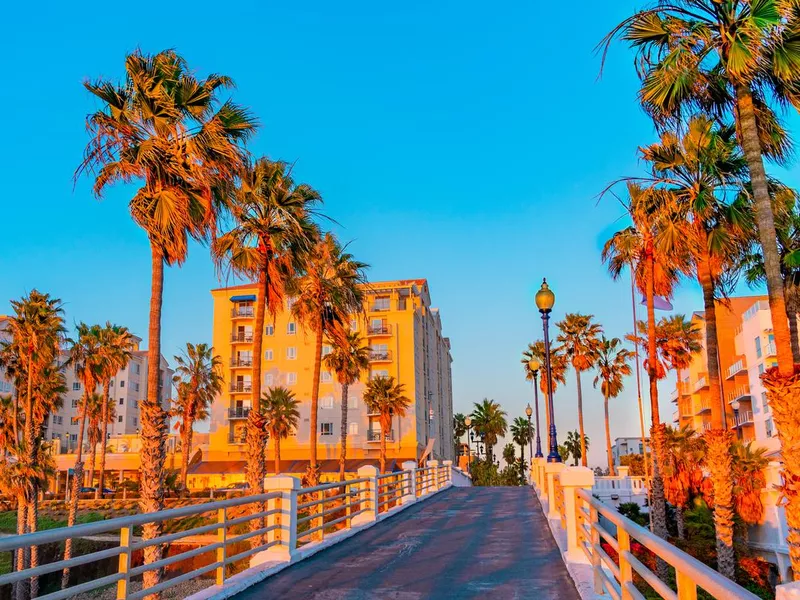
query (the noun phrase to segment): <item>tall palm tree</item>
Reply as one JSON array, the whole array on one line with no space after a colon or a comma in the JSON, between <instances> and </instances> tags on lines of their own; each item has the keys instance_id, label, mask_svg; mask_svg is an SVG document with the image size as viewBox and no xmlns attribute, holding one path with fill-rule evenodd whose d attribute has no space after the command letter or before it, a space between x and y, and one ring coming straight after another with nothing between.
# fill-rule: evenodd
<instances>
[{"instance_id":1,"label":"tall palm tree","mask_svg":"<svg viewBox=\"0 0 800 600\"><path fill-rule=\"evenodd\" d=\"M342 390L341 405L341 416L339 473L340 481L345 481L345 464L347 453L348 414L348 398L349 386L353 384L359 380L361 373L368 370L370 352L369 347L365 345L363 338L356 331L349 331L343 336L339 336L332 350L324 359L326 367L335 373Z\"/></svg>"},{"instance_id":2,"label":"tall palm tree","mask_svg":"<svg viewBox=\"0 0 800 600\"><path fill-rule=\"evenodd\" d=\"M679 539L685 539L684 514L692 498L700 495L703 487L703 465L706 452L705 440L697 435L688 425L676 430L668 426L665 431L665 446L666 450L664 475L665 493L667 500L675 507L678 535Z\"/></svg>"},{"instance_id":3,"label":"tall palm tree","mask_svg":"<svg viewBox=\"0 0 800 600\"><path fill-rule=\"evenodd\" d=\"M520 455L523 465L525 461L525 448L531 441L533 433L531 425L525 417L519 416L515 418L510 427L510 433L515 444L519 445L520 449Z\"/></svg>"},{"instance_id":4,"label":"tall palm tree","mask_svg":"<svg viewBox=\"0 0 800 600\"><path fill-rule=\"evenodd\" d=\"M476 432L484 437L484 442L486 446L486 456L490 464L494 462L493 453L493 448L496 444L499 437L505 436L507 429L506 412L502 410L501 405L493 400L484 398L480 403L474 403L473 411L471 415L473 428Z\"/></svg>"},{"instance_id":5,"label":"tall palm tree","mask_svg":"<svg viewBox=\"0 0 800 600\"><path fill-rule=\"evenodd\" d=\"M528 350L523 351L521 361L528 381L532 380L533 376L530 370L529 363L532 358L536 358L542 366L539 373L539 382L540 390L545 396L544 412L545 416L545 431L541 432L546 442L550 429L550 416L547 407L550 395L546 374L544 370L545 360L545 346L541 339L528 345ZM568 359L562 347L551 344L550 351L550 358L552 378L552 390L554 394L559 384L566 385L566 373L568 366Z\"/></svg>"},{"instance_id":6,"label":"tall palm tree","mask_svg":"<svg viewBox=\"0 0 800 600\"><path fill-rule=\"evenodd\" d=\"M584 315L576 313L569 313L557 325L561 332L556 339L561 345L576 374L578 407L578 419L581 444L585 438L583 418L581 372L593 367L597 359L602 328L599 324L592 322L593 315ZM587 467L587 457L586 448L582 446L581 451L582 466Z\"/></svg>"},{"instance_id":7,"label":"tall palm tree","mask_svg":"<svg viewBox=\"0 0 800 600\"><path fill-rule=\"evenodd\" d=\"M69 359L79 380L82 384L83 392L79 407L79 426L78 430L75 462L73 472L72 488L70 492L70 504L68 516L68 527L74 527L77 518L79 490L83 483L83 443L89 411L88 406L105 369L105 358L102 353L101 330L99 325L89 326L82 322L77 325L77 340L70 341ZM62 572L62 579L61 584L62 590L69 586L70 567L65 567ZM69 560L72 556L72 539L67 539L65 543L64 560Z\"/></svg>"},{"instance_id":8,"label":"tall palm tree","mask_svg":"<svg viewBox=\"0 0 800 600\"><path fill-rule=\"evenodd\" d=\"M294 393L284 387L276 387L268 390L263 396L261 402L261 410L266 420L266 427L270 437L273 441L275 458L275 475L280 474L281 461L280 446L281 440L287 438L292 431L296 431L300 416L298 409L300 402L295 399Z\"/></svg>"},{"instance_id":9,"label":"tall palm tree","mask_svg":"<svg viewBox=\"0 0 800 600\"><path fill-rule=\"evenodd\" d=\"M94 481L95 468L97 452L97 447L100 442L101 432L101 420L103 413L103 399L101 394L92 393L89 397L87 402L80 405L75 421L84 420L86 424L86 436L88 440L89 450L89 457L86 481L88 486L92 486ZM84 409L86 412L85 416L83 413Z\"/></svg>"},{"instance_id":10,"label":"tall palm tree","mask_svg":"<svg viewBox=\"0 0 800 600\"><path fill-rule=\"evenodd\" d=\"M605 429L609 475L614 476L615 472L611 443L609 412L609 399L617 397L624 389L623 378L629 376L632 372L629 362L633 357L633 352L621 347L622 341L618 338L609 339L604 336L601 336L596 365L598 373L593 382L594 387L600 386L604 399Z\"/></svg>"},{"instance_id":11,"label":"tall palm tree","mask_svg":"<svg viewBox=\"0 0 800 600\"><path fill-rule=\"evenodd\" d=\"M214 353L214 348L204 343L194 344L187 342L185 352L174 357L176 363L175 374L173 378L177 391L177 397L174 401L170 416L179 418L175 426L181 434L182 459L180 479L181 490L187 490L187 474L192 445L194 423L206 420L209 415L209 409L215 397L222 392L224 381L222 370L222 358Z\"/></svg>"},{"instance_id":12,"label":"tall palm tree","mask_svg":"<svg viewBox=\"0 0 800 600\"><path fill-rule=\"evenodd\" d=\"M645 357L645 368L649 369L652 364L658 380L666 378L669 371L673 370L677 371L686 369L690 366L693 354L699 353L702 349L702 334L698 326L683 315L675 315L663 317L656 323L655 332L655 360L651 361L649 351ZM640 345L644 344L644 338L648 335L649 325L643 321L637 322L638 334L627 334L625 338Z\"/></svg>"},{"instance_id":13,"label":"tall palm tree","mask_svg":"<svg viewBox=\"0 0 800 600\"><path fill-rule=\"evenodd\" d=\"M588 436L583 436L581 437L578 431L568 431L564 446L569 451L567 456L571 454L573 458L573 466L577 466L580 459L582 461L583 453L588 451L590 443Z\"/></svg>"},{"instance_id":14,"label":"tall palm tree","mask_svg":"<svg viewBox=\"0 0 800 600\"><path fill-rule=\"evenodd\" d=\"M101 352L103 356L103 367L100 382L103 388L102 413L100 421L102 426L99 473L99 484L95 495L96 499L102 498L105 487L105 464L108 436L108 425L113 422L113 414L114 408L110 398L110 390L111 382L118 372L127 366L135 346L134 337L126 327L107 322L100 332Z\"/></svg>"},{"instance_id":15,"label":"tall palm tree","mask_svg":"<svg viewBox=\"0 0 800 600\"><path fill-rule=\"evenodd\" d=\"M746 542L748 538L748 527L762 522L764 515L764 507L761 499L762 493L766 486L766 481L764 471L769 463L769 459L765 456L766 448L753 448L752 441L745 444L736 441L732 447L732 457L733 466L732 470L735 505L736 512L744 523L743 532Z\"/></svg>"},{"instance_id":16,"label":"tall palm tree","mask_svg":"<svg viewBox=\"0 0 800 600\"><path fill-rule=\"evenodd\" d=\"M332 233L325 233L313 246L306 256L303 271L299 276L291 281L290 294L296 298L292 308L292 315L307 330L311 331L316 337L312 386L310 425L310 460L307 478L310 485L316 485L319 480L319 469L317 460L318 406L323 340L326 335L336 340L344 335L343 325L349 322L350 316L363 312L362 293L359 284L364 283L364 270L367 265L356 260L342 247Z\"/></svg>"},{"instance_id":17,"label":"tall palm tree","mask_svg":"<svg viewBox=\"0 0 800 600\"><path fill-rule=\"evenodd\" d=\"M401 418L405 416L407 410L411 404L411 400L404 395L404 385L395 381L394 377L377 376L370 379L367 384L363 396L363 400L369 413L378 413L381 428L380 459L380 469L382 473L386 473L386 438L392 427L392 420L394 416Z\"/></svg>"},{"instance_id":18,"label":"tall palm tree","mask_svg":"<svg viewBox=\"0 0 800 600\"><path fill-rule=\"evenodd\" d=\"M87 117L87 128L91 137L75 179L85 173L95 176L93 191L99 198L111 184L136 182L141 184L128 205L133 219L146 233L150 242L152 270L148 344L148 378L146 399L141 403L142 473L140 508L143 512L156 512L163 508L164 463L166 459L166 412L159 402L161 343L161 321L164 265L179 265L186 259L189 239L205 241L214 233L218 214L230 195L231 183L244 166L246 155L243 144L255 131L255 122L248 112L230 100L221 101L220 94L233 83L228 77L214 74L202 80L194 76L183 58L171 49L150 55L137 50L126 57L124 82L101 80L85 83L86 89L102 103L102 108ZM161 559L162 545L152 545L144 549L145 564ZM154 569L144 573L144 587L151 588L161 580L162 569ZM143 539L157 538L161 530L161 523L151 523L143 527Z\"/></svg>"},{"instance_id":19,"label":"tall palm tree","mask_svg":"<svg viewBox=\"0 0 800 600\"><path fill-rule=\"evenodd\" d=\"M655 296L670 297L680 275L689 270L688 260L684 254L666 253L659 241L665 224L670 218L661 209L660 192L628 181L627 185L628 199L621 202L632 224L614 234L604 245L601 256L613 279L618 279L627 267L634 273L636 286L645 296L647 309L646 352L651 356L657 355L656 340ZM663 479L661 473L664 457L664 427L661 422L658 398L658 361L650 361L644 365L648 372L651 415L651 431L653 463L651 489L651 520L653 532L664 539L668 534ZM657 565L660 578L668 576L668 567L665 561L659 561Z\"/></svg>"}]
</instances>

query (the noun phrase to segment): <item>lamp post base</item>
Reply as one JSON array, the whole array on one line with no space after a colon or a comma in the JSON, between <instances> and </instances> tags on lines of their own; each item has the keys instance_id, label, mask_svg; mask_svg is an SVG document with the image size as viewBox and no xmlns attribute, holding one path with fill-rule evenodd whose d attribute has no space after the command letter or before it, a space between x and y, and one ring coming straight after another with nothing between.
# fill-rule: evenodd
<instances>
[{"instance_id":1,"label":"lamp post base","mask_svg":"<svg viewBox=\"0 0 800 600\"><path fill-rule=\"evenodd\" d=\"M547 458L547 462L552 463L561 463L562 459L558 453L559 452L551 452L548 456Z\"/></svg>"}]
</instances>

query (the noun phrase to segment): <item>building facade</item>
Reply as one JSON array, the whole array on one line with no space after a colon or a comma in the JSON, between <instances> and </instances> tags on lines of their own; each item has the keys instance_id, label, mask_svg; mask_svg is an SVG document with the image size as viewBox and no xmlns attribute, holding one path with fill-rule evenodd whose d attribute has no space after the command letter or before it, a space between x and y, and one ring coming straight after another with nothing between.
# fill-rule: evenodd
<instances>
[{"instance_id":1,"label":"building facade","mask_svg":"<svg viewBox=\"0 0 800 600\"><path fill-rule=\"evenodd\" d=\"M403 460L418 460L428 449L430 458L453 459L451 357L449 339L443 336L440 312L432 307L426 279L415 279L364 284L364 313L353 317L350 326L361 334L370 349L370 366L357 383L349 387L348 408L348 459L374 461L378 458L381 432L378 415L369 413L361 399L367 380L376 376L393 376L402 386L412 404L404 417L395 417L391 431L386 432L388 462L399 465ZM280 444L284 471L303 472L309 457L310 409L315 353L315 335L293 320L290 313L292 298L288 300L273 322L268 316L264 332L254 332L256 296L256 285L250 284L213 290L214 310L213 347L224 361L225 389L215 400L212 409L208 453L192 472L194 487L213 487L242 479L245 456L244 437L247 418L251 407L252 364L260 359L262 368L262 393L275 386L288 387L300 401L298 430ZM324 472L334 470L340 451L341 407L341 386L323 364L320 380L318 423L318 456ZM254 335L263 335L263 355L254 358L252 348ZM271 442L267 445L271 470L274 450ZM325 356L333 349L327 340L322 351Z\"/></svg>"},{"instance_id":2,"label":"building facade","mask_svg":"<svg viewBox=\"0 0 800 600\"><path fill-rule=\"evenodd\" d=\"M644 443L641 437L627 437L625 438L616 438L612 448L612 456L615 466L620 466L620 460L622 456L636 454L643 455L645 448L645 442L647 445L646 451L650 453L650 448L649 437Z\"/></svg>"}]
</instances>

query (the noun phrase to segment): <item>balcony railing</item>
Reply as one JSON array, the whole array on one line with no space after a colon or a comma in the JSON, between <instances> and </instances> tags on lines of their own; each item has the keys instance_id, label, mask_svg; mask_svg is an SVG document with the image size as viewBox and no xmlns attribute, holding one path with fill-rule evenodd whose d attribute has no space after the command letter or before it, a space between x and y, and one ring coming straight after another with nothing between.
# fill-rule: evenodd
<instances>
[{"instance_id":1,"label":"balcony railing","mask_svg":"<svg viewBox=\"0 0 800 600\"><path fill-rule=\"evenodd\" d=\"M251 409L250 407L236 407L228 409L228 414L229 419L245 419L249 416Z\"/></svg>"},{"instance_id":2,"label":"balcony railing","mask_svg":"<svg viewBox=\"0 0 800 600\"><path fill-rule=\"evenodd\" d=\"M741 373L746 371L745 365L743 359L739 359L727 369L726 375L726 379L730 379Z\"/></svg>"},{"instance_id":3,"label":"balcony railing","mask_svg":"<svg viewBox=\"0 0 800 600\"><path fill-rule=\"evenodd\" d=\"M230 363L230 367L252 367L253 363L253 358L240 358L232 357Z\"/></svg>"},{"instance_id":4,"label":"balcony railing","mask_svg":"<svg viewBox=\"0 0 800 600\"><path fill-rule=\"evenodd\" d=\"M370 306L370 311L373 312L382 312L389 311L390 309L390 305L388 304L374 304Z\"/></svg>"},{"instance_id":5,"label":"balcony railing","mask_svg":"<svg viewBox=\"0 0 800 600\"><path fill-rule=\"evenodd\" d=\"M386 335L391 334L391 324L383 324L381 325L369 325L367 329L368 335Z\"/></svg>"},{"instance_id":6,"label":"balcony railing","mask_svg":"<svg viewBox=\"0 0 800 600\"><path fill-rule=\"evenodd\" d=\"M751 398L750 390L748 386L741 386L728 393L727 398L728 403L736 401L740 401Z\"/></svg>"},{"instance_id":7,"label":"balcony railing","mask_svg":"<svg viewBox=\"0 0 800 600\"><path fill-rule=\"evenodd\" d=\"M708 387L708 382L706 377L702 376L695 382L694 387L694 392L697 392Z\"/></svg>"},{"instance_id":8,"label":"balcony railing","mask_svg":"<svg viewBox=\"0 0 800 600\"><path fill-rule=\"evenodd\" d=\"M736 415L735 422L737 427L739 427L753 423L753 415L752 411L739 411Z\"/></svg>"},{"instance_id":9,"label":"balcony railing","mask_svg":"<svg viewBox=\"0 0 800 600\"><path fill-rule=\"evenodd\" d=\"M369 356L369 360L372 362L376 362L391 361L391 352L387 350L375 351L377 350L371 350Z\"/></svg>"},{"instance_id":10,"label":"balcony railing","mask_svg":"<svg viewBox=\"0 0 800 600\"><path fill-rule=\"evenodd\" d=\"M705 422L703 422L702 425L702 430L705 431L709 431L713 428L712 427L711 423Z\"/></svg>"},{"instance_id":11,"label":"balcony railing","mask_svg":"<svg viewBox=\"0 0 800 600\"><path fill-rule=\"evenodd\" d=\"M367 442L381 442L381 430L367 430ZM394 434L393 430L384 433L385 440L390 442L394 440Z\"/></svg>"},{"instance_id":12,"label":"balcony railing","mask_svg":"<svg viewBox=\"0 0 800 600\"><path fill-rule=\"evenodd\" d=\"M772 357L777 356L777 352L776 345L774 341L769 341L766 346L764 352L764 357Z\"/></svg>"},{"instance_id":13,"label":"balcony railing","mask_svg":"<svg viewBox=\"0 0 800 600\"><path fill-rule=\"evenodd\" d=\"M254 307L235 307L237 308L232 308L231 313L231 318L250 318L254 317Z\"/></svg>"},{"instance_id":14,"label":"balcony railing","mask_svg":"<svg viewBox=\"0 0 800 600\"><path fill-rule=\"evenodd\" d=\"M253 342L253 333L232 333L231 338L231 342L249 343Z\"/></svg>"},{"instance_id":15,"label":"balcony railing","mask_svg":"<svg viewBox=\"0 0 800 600\"><path fill-rule=\"evenodd\" d=\"M695 403L695 415L700 415L711 410L710 403L706 400Z\"/></svg>"},{"instance_id":16,"label":"balcony railing","mask_svg":"<svg viewBox=\"0 0 800 600\"><path fill-rule=\"evenodd\" d=\"M230 385L230 392L239 393L248 393L252 391L252 386L251 382L232 382Z\"/></svg>"}]
</instances>

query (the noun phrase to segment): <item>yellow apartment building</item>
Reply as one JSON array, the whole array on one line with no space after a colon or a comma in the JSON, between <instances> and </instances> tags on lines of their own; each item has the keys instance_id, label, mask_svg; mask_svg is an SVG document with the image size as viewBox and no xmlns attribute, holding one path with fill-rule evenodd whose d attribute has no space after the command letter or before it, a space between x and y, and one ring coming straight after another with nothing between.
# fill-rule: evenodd
<instances>
[{"instance_id":1,"label":"yellow apartment building","mask_svg":"<svg viewBox=\"0 0 800 600\"><path fill-rule=\"evenodd\" d=\"M349 389L348 412L348 471L354 471L363 464L377 464L381 432L377 415L368 413L361 398L368 378L381 375L396 377L413 403L404 418L396 417L391 430L387 432L389 468L409 460L419 460L429 448L429 458L453 459L451 357L449 340L443 334L439 311L431 306L429 287L425 279L413 279L364 284L364 315L353 315L351 327L360 332L371 349L369 370ZM254 332L255 307L258 300L255 285L247 284L213 290L213 347L224 363L225 388L212 405L209 441L204 457L190 468L189 486L197 488L225 486L244 479L246 421L251 407L252 365L256 359L262 363L262 392L273 386L283 386L293 391L301 404L299 426L281 445L282 471L300 474L305 472L309 455L310 404L314 363L314 334L291 318L291 297L273 323L269 317L264 331ZM318 453L323 475L338 471L339 443L341 423L341 386L323 364L320 385L318 427ZM259 357L252 356L254 335L263 335L263 354ZM268 445L268 472L273 473L273 447L271 441ZM332 350L327 342L323 347L323 356Z\"/></svg>"},{"instance_id":2,"label":"yellow apartment building","mask_svg":"<svg viewBox=\"0 0 800 600\"><path fill-rule=\"evenodd\" d=\"M756 432L754 415L759 409L760 396L754 394L751 383L770 364L767 356L759 355L757 362L753 356L748 360L748 341L745 330L749 330L749 323L766 300L766 296L733 297L716 305L717 333L719 344L720 385L725 411L725 418L728 428L735 430L737 437L743 441L756 440ZM703 350L693 355L689 368L679 371L677 385L672 394L672 400L676 405L677 409L673 416L674 423L681 427L687 425L701 433L711 427L711 409L705 345L705 317L703 311L693 313L691 321L701 330ZM764 346L769 347L770 325L761 328L765 331L753 334L759 341L753 343L760 345L762 335Z\"/></svg>"}]
</instances>

